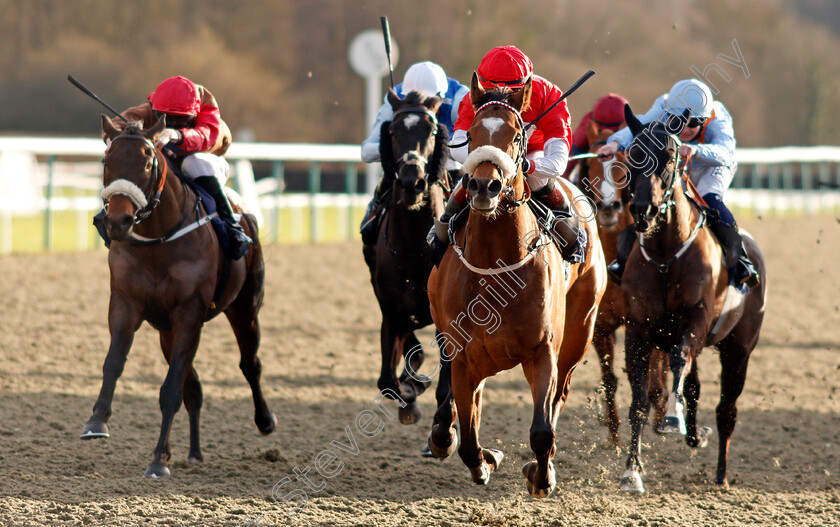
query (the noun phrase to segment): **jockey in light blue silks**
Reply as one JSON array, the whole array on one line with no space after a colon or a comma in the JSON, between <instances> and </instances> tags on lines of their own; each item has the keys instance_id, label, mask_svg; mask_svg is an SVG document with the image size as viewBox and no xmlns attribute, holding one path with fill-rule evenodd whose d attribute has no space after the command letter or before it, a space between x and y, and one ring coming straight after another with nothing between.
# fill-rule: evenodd
<instances>
[{"instance_id":1,"label":"jockey in light blue silks","mask_svg":"<svg viewBox=\"0 0 840 527\"><path fill-rule=\"evenodd\" d=\"M707 85L696 79L679 80L667 94L658 97L649 110L638 118L643 125L656 120L664 122L672 118L679 118L686 109L690 110L689 121L679 136L681 142L680 157L690 162L690 179L711 209L708 215L709 225L723 247L727 266L738 284L745 284L752 288L759 283L759 275L743 248L742 241L734 217L723 201L724 193L731 183L737 167L735 156L736 143L731 116L722 103L715 100ZM637 236L632 225L619 235L617 259L608 266L608 273L619 284L626 262ZM629 128L625 128L610 136L608 142L596 152L608 156L628 147L634 138Z\"/></svg>"},{"instance_id":2,"label":"jockey in light blue silks","mask_svg":"<svg viewBox=\"0 0 840 527\"><path fill-rule=\"evenodd\" d=\"M397 84L394 89L398 97L404 99L406 94L413 90L418 90L428 97L439 96L444 100L437 113L438 122L446 126L451 136L454 124L457 119L460 102L470 90L456 80L448 77L439 65L428 61L413 64L406 72L402 83ZM382 124L393 119L394 113L386 94L384 101L377 114L375 122L368 136L361 145L362 162L371 163L380 162L380 136ZM361 224L362 241L366 245L375 244L378 233L380 201L383 192L391 187L392 181L386 181L382 178L378 184ZM450 170L459 169L460 165L448 157L446 168Z\"/></svg>"}]
</instances>

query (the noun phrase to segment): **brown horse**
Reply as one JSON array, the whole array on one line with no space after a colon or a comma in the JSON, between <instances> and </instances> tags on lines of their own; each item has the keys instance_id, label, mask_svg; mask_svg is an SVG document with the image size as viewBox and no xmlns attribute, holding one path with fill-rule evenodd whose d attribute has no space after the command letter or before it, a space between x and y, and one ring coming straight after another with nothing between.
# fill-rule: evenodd
<instances>
[{"instance_id":1,"label":"brown horse","mask_svg":"<svg viewBox=\"0 0 840 527\"><path fill-rule=\"evenodd\" d=\"M705 223L705 212L685 196L679 171L679 135L688 119L688 109L682 117L643 126L625 105L626 120L634 136L628 155L633 193L631 208L639 238L630 255L622 283L627 311L626 334L626 362L632 393L630 416L632 434L626 470L621 479L621 490L643 492L641 453L641 435L649 412L648 375L651 352L668 354L674 382L660 431L683 434L689 447L705 447L710 428L698 430L696 419L700 387L696 358L705 345L718 348L722 368L720 401L716 411L718 432L720 437L716 482L725 485L728 452L737 414L736 401L743 389L750 355L757 343L763 319L766 289L766 270L760 250L752 238L744 236L746 250L760 273L761 285L743 293L731 284L727 269L723 264L721 247Z\"/></svg>"},{"instance_id":2,"label":"brown horse","mask_svg":"<svg viewBox=\"0 0 840 527\"><path fill-rule=\"evenodd\" d=\"M424 352L414 332L433 323L430 311L427 289L428 276L433 266L430 258L431 250L424 240L436 217L440 217L444 206L444 188L449 186L445 164L448 154L448 134L446 126L437 120L436 113L442 103L440 97L427 97L418 91L411 91L402 100L391 89L387 96L395 115L391 121L383 123L380 135L380 157L384 173L383 186L391 181L390 204L380 225L377 244L363 246L363 253L371 274L371 282L382 313L381 336L382 361L378 387L385 394L398 394L405 406L400 406L399 415L402 424L413 424L421 417L417 399L432 381L417 373L424 360ZM436 395L439 406L449 393L449 364L443 361ZM405 367L398 378L396 370L402 356L405 360Z\"/></svg>"},{"instance_id":3,"label":"brown horse","mask_svg":"<svg viewBox=\"0 0 840 527\"><path fill-rule=\"evenodd\" d=\"M453 231L454 245L447 250L439 268L429 276L429 295L434 321L445 339L444 358L452 361L452 392L460 424L461 440L458 452L477 484L485 484L504 456L500 451L481 447L478 440L484 379L520 364L531 387L534 409L529 441L537 459L523 466L527 489L533 497L546 497L557 485L552 460L555 453L555 424L569 392L571 374L582 359L593 334L598 304L606 286L606 268L594 221L583 225L588 239L583 264L565 263L557 246L543 233L535 215L523 205L530 195L522 169L527 140L520 112L530 104L531 80L519 91L502 88L484 91L473 74L470 97L476 112L470 131L470 154L463 168L471 177L467 184L470 206L466 223ZM454 451L455 438L454 421L456 413L450 402L440 407L428 442L435 457L446 457ZM568 182L560 181L575 212L584 219L593 213L582 194Z\"/></svg>"},{"instance_id":4,"label":"brown horse","mask_svg":"<svg viewBox=\"0 0 840 527\"><path fill-rule=\"evenodd\" d=\"M619 234L633 222L629 209L630 195L628 170L624 153L618 152L613 160L603 161L597 157L590 157L580 164L578 180L584 194L597 206L596 220L606 262L615 260ZM593 338L593 345L599 358L604 399L601 420L609 432L610 443L614 446L620 446L620 421L615 395L617 390L618 380L613 368L617 330L625 324L626 309L621 287L612 281L608 281L607 289L601 300ZM662 395L667 378L667 361L663 364L663 357L652 355L649 396L655 407L655 419L661 420L665 412L665 399ZM613 133L609 130L599 130L591 119L587 128L587 138L590 144L589 153L593 154Z\"/></svg>"},{"instance_id":5,"label":"brown horse","mask_svg":"<svg viewBox=\"0 0 840 527\"><path fill-rule=\"evenodd\" d=\"M190 432L189 462L203 461L199 439L199 415L202 404L202 390L193 362L203 324L223 311L233 328L241 353L240 367L251 387L256 410L255 421L260 432L267 434L275 430L276 418L267 406L260 384L261 365L257 355L260 333L257 315L263 299L264 266L253 215L243 214L243 227L254 242L248 255L237 261L229 261L220 249L219 239L201 215L197 196L176 177L170 176L163 153L153 144L165 127L164 118L147 131L135 122L121 131L103 114L101 127L111 142L104 159L103 196L107 202L105 225L112 241L109 254L111 293L108 317L111 341L103 368L103 384L92 414L81 435L82 439L110 437L107 425L116 383L123 370L134 334L144 320L159 331L162 351L170 367L160 391L162 425L153 460L143 477L162 477L170 474L167 464L171 457L170 432L175 414L183 402L189 414Z\"/></svg>"}]
</instances>

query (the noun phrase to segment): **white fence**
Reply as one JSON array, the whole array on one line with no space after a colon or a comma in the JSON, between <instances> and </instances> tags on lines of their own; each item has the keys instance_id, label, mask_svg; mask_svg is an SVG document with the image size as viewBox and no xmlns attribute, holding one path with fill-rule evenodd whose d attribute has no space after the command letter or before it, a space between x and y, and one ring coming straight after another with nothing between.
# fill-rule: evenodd
<instances>
[{"instance_id":1,"label":"white fence","mask_svg":"<svg viewBox=\"0 0 840 527\"><path fill-rule=\"evenodd\" d=\"M357 186L366 173L356 145L235 143L226 156L231 163L234 186L260 218L262 240L269 242L304 242L354 239L369 194ZM91 217L100 207L102 141L98 139L69 138L0 137L0 252L27 250L86 249L101 245L91 226ZM840 211L840 147L785 147L766 149L738 149L739 169L725 199L739 214L814 214ZM297 183L295 192L287 184L287 172ZM255 179L254 166L262 168L261 177Z\"/></svg>"}]
</instances>

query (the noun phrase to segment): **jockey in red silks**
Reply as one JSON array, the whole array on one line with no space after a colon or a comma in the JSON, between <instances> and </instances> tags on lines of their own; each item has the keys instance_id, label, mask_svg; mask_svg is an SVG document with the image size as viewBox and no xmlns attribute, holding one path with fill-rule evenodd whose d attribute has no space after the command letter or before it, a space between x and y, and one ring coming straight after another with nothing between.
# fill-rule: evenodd
<instances>
[{"instance_id":1,"label":"jockey in red silks","mask_svg":"<svg viewBox=\"0 0 840 527\"><path fill-rule=\"evenodd\" d=\"M624 97L610 92L596 101L591 111L584 115L573 132L572 138L571 157L587 153L591 147L587 134L587 129L590 121L594 123L599 131L604 130L615 132L625 125L624 106L628 102ZM569 178L578 161L571 158L563 177Z\"/></svg>"},{"instance_id":2,"label":"jockey in red silks","mask_svg":"<svg viewBox=\"0 0 840 527\"><path fill-rule=\"evenodd\" d=\"M182 76L165 79L148 97L144 104L127 109L121 114L129 121L140 121L146 130L155 125L159 119L165 117L166 127L157 138L156 145L169 151L183 176L193 181L207 191L214 198L219 216L228 227L231 256L235 259L241 258L247 251L252 242L235 219L233 211L222 188L229 176L230 170L228 163L222 156L228 149L232 141L232 135L226 123L221 119L219 107L213 95L205 88ZM114 121L115 126L121 126L120 122Z\"/></svg>"},{"instance_id":3,"label":"jockey in red silks","mask_svg":"<svg viewBox=\"0 0 840 527\"><path fill-rule=\"evenodd\" d=\"M571 144L571 121L566 101L562 101L537 121L529 130L526 159L523 163L523 171L534 196L552 210L565 210L570 207L555 180L563 175L567 165ZM482 59L477 70L478 80L484 89L506 87L515 90L522 89L528 80L532 78L532 93L529 106L521 115L526 124L536 119L562 96L562 91L550 81L533 74L533 62L517 47L509 45L491 49ZM456 145L464 143L460 148L451 148L450 155L457 161L463 163L468 155L467 133L475 116L472 101L466 96L461 102L451 144ZM448 221L467 205L466 192L459 182L453 190L442 217L435 221L434 233L441 243L448 244L446 232ZM427 240L434 245L433 232Z\"/></svg>"}]
</instances>

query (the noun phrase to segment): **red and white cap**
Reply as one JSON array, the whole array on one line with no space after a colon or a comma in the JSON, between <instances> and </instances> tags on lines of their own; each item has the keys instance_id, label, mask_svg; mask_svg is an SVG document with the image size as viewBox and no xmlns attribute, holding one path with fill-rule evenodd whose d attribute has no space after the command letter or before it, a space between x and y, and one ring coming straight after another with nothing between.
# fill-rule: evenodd
<instances>
[{"instance_id":1,"label":"red and white cap","mask_svg":"<svg viewBox=\"0 0 840 527\"><path fill-rule=\"evenodd\" d=\"M533 73L533 65L531 59L515 46L509 45L491 49L482 59L477 70L478 78L484 88L490 88L501 86L512 88L518 88L524 86Z\"/></svg>"},{"instance_id":2,"label":"red and white cap","mask_svg":"<svg viewBox=\"0 0 840 527\"><path fill-rule=\"evenodd\" d=\"M151 103L154 110L168 114L179 115L197 115L200 109L200 97L198 89L194 83L188 79L182 76L177 76L166 79L162 82L149 97Z\"/></svg>"}]
</instances>

